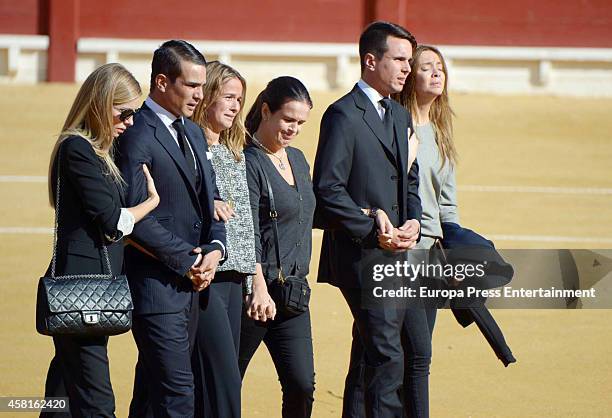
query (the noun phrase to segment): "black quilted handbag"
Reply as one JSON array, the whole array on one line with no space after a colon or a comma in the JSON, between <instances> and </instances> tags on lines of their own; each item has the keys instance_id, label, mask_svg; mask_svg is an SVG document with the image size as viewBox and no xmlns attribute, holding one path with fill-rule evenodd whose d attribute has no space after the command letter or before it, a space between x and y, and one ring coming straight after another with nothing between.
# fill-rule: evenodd
<instances>
[{"instance_id":1,"label":"black quilted handbag","mask_svg":"<svg viewBox=\"0 0 612 418\"><path fill-rule=\"evenodd\" d=\"M56 197L53 257L51 265L51 277L43 277L39 279L37 298L36 325L37 331L44 335L64 335L87 336L115 335L127 332L131 328L133 308L129 286L126 276L113 276L108 251L101 232L102 248L108 274L86 274L59 276L55 276L58 227L59 202L60 198L60 176L58 163L58 177L56 191Z\"/></svg>"}]
</instances>

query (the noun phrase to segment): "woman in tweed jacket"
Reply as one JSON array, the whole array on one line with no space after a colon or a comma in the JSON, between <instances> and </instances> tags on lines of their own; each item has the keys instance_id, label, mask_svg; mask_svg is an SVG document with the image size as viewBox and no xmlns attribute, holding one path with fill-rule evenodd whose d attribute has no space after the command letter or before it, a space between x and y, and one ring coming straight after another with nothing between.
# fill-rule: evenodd
<instances>
[{"instance_id":1,"label":"woman in tweed jacket","mask_svg":"<svg viewBox=\"0 0 612 418\"><path fill-rule=\"evenodd\" d=\"M194 113L193 120L202 127L209 147L218 188L223 201L215 201L215 216L226 221L228 258L218 269L210 286L201 292L197 337L193 357L193 368L196 390L196 416L208 416L222 418L240 417L241 405L241 378L238 366L238 356L242 306L242 285L247 283L255 272L255 253L254 236L243 150L245 142L245 131L242 118L242 108L246 91L246 81L235 69L216 61L207 64L207 83L204 87L204 96Z\"/></svg>"}]
</instances>

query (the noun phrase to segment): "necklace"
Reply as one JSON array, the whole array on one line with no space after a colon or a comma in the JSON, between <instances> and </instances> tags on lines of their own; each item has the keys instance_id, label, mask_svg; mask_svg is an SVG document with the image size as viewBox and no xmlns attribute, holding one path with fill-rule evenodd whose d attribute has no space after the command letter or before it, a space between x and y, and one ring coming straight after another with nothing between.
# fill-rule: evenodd
<instances>
[{"instance_id":1,"label":"necklace","mask_svg":"<svg viewBox=\"0 0 612 418\"><path fill-rule=\"evenodd\" d=\"M286 166L282 160L282 158L276 155L266 147L253 135L252 138L253 142L259 147L265 151L265 152L279 160L279 167L281 170L285 170Z\"/></svg>"}]
</instances>

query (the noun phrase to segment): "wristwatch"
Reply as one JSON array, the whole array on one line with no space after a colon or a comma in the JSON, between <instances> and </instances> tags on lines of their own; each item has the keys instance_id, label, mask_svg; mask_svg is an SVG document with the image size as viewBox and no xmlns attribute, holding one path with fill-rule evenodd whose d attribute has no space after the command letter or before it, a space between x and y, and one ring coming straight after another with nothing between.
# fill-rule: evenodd
<instances>
[{"instance_id":1,"label":"wristwatch","mask_svg":"<svg viewBox=\"0 0 612 418\"><path fill-rule=\"evenodd\" d=\"M377 214L380 209L376 207L373 207L369 209L368 213L368 217L373 218L371 219L376 219L377 215Z\"/></svg>"}]
</instances>

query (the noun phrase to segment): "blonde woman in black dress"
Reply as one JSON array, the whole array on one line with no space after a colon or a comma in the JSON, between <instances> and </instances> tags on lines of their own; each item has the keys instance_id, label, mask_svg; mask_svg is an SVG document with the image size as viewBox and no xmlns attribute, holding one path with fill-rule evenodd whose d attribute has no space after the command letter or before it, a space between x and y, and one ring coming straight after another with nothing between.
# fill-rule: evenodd
<instances>
[{"instance_id":1,"label":"blonde woman in black dress","mask_svg":"<svg viewBox=\"0 0 612 418\"><path fill-rule=\"evenodd\" d=\"M55 193L59 174L60 186L55 274L59 276L77 274L107 274L101 240L106 245L113 274L121 274L123 266L123 237L131 233L135 223L157 207L160 200L146 165L143 169L147 180L148 198L134 207L124 208L124 182L112 158L115 139L133 124L133 116L140 100L141 90L133 75L120 64L112 63L99 67L87 78L78 92L50 157L49 182L49 197L52 207L58 197ZM82 337L62 335L53 337L56 353L50 365L45 386L45 397L68 396L71 415L75 417L114 417L115 403L111 384L107 352L108 336ZM46 418L54 414L42 413Z\"/></svg>"}]
</instances>

